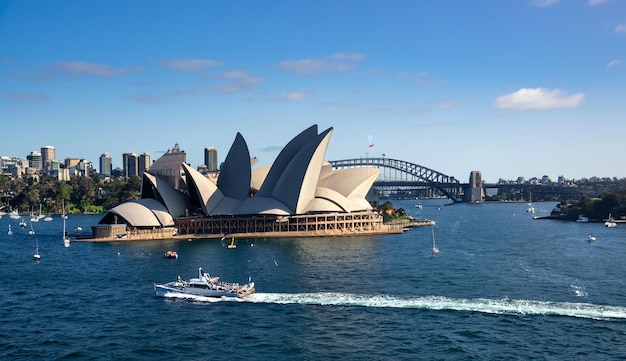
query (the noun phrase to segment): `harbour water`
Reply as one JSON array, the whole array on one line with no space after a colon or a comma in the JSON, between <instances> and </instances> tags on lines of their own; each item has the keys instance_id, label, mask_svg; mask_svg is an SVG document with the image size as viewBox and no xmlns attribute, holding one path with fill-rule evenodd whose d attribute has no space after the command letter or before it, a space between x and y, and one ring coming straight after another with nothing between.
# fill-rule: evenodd
<instances>
[{"instance_id":1,"label":"harbour water","mask_svg":"<svg viewBox=\"0 0 626 361\"><path fill-rule=\"evenodd\" d=\"M35 237L6 216L0 220L2 300L0 304L0 352L3 360L98 360L102 359L201 360L244 359L317 360L487 359L550 360L609 360L626 358L626 227L605 228L602 224L533 220L524 203L442 205L445 201L422 201L423 209L415 208L415 201L393 201L395 207L403 207L411 215L435 220L434 233L440 253L433 257L431 227L414 228L402 234L367 237L237 240L237 247L229 250L226 240L160 241L101 243L74 242L66 249L61 238L62 222L57 215L52 222L34 222ZM256 284L257 293L243 300L227 300L163 298L154 295L152 284L196 276L198 267L226 281L245 282L250 276ZM101 216L71 216L67 223L70 230L79 225L87 231ZM536 215L547 215L557 202L535 203ZM179 259L166 259L163 255L168 249L178 251ZM42 260L33 261L36 236ZM594 243L586 242L589 232L597 237ZM6 234L10 223L14 234Z\"/></svg>"}]
</instances>

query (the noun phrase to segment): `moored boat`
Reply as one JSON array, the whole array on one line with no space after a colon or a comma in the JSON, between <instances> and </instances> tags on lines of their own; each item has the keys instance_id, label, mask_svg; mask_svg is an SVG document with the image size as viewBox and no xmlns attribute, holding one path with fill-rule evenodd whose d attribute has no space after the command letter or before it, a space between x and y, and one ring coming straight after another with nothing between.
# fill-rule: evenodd
<instances>
[{"instance_id":1,"label":"moored boat","mask_svg":"<svg viewBox=\"0 0 626 361\"><path fill-rule=\"evenodd\" d=\"M178 256L177 252L170 250L169 250L163 255L167 258L172 259L177 259L178 257Z\"/></svg>"},{"instance_id":2,"label":"moored boat","mask_svg":"<svg viewBox=\"0 0 626 361\"><path fill-rule=\"evenodd\" d=\"M589 221L588 217L586 217L581 214L579 214L577 219L576 222L581 223L587 223Z\"/></svg>"},{"instance_id":3,"label":"moored boat","mask_svg":"<svg viewBox=\"0 0 626 361\"><path fill-rule=\"evenodd\" d=\"M153 284L156 296L166 297L169 295L185 295L222 298L220 297L232 297L243 298L251 294L255 293L254 282L249 282L244 284L224 282L219 280L219 277L211 277L210 274L203 272L202 268L198 268L198 278L192 278L186 281L179 276L177 280L163 284Z\"/></svg>"},{"instance_id":4,"label":"moored boat","mask_svg":"<svg viewBox=\"0 0 626 361\"><path fill-rule=\"evenodd\" d=\"M616 227L617 224L611 214L610 212L609 215L608 219L606 219L604 223L605 227L610 228Z\"/></svg>"}]
</instances>

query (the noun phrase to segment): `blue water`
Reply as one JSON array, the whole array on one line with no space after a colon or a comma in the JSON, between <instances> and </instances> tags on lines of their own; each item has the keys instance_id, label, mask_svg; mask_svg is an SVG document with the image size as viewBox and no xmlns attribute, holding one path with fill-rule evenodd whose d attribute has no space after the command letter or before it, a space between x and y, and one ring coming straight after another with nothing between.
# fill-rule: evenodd
<instances>
[{"instance_id":1,"label":"blue water","mask_svg":"<svg viewBox=\"0 0 626 361\"><path fill-rule=\"evenodd\" d=\"M424 201L424 210L415 209L413 201L394 201L395 207L403 207L411 214L436 220L435 235L440 254L433 257L431 227L416 228L402 234L370 237L238 240L237 249L228 249L220 240L146 241L122 243L96 243L74 242L66 249L61 239L62 222L58 216L51 222L34 222L35 236L30 236L6 215L0 221L0 240L5 256L0 258L1 301L0 306L0 353L3 359L63 360L138 359L164 360L279 359L293 360L330 359L356 360L445 359L591 360L622 359L626 356L626 225L608 229L601 224L532 220L523 203L442 206L443 201ZM154 296L152 284L196 276L198 267L227 281L244 282L250 277L255 281L258 293L242 301L224 300L164 298ZM71 216L67 223L70 230L79 224L87 231L101 216ZM547 215L555 203L536 203L537 215ZM40 246L41 261L32 261L36 237ZM167 259L162 256L169 248L178 252L180 259ZM593 232L598 241L589 245L586 234ZM12 224L14 235L7 236L8 223Z\"/></svg>"}]
</instances>

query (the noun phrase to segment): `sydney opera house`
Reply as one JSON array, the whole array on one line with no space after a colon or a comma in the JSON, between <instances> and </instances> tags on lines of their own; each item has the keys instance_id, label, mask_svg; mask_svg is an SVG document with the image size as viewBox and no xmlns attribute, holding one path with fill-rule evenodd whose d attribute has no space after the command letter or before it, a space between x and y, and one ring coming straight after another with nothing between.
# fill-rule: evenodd
<instances>
[{"instance_id":1,"label":"sydney opera house","mask_svg":"<svg viewBox=\"0 0 626 361\"><path fill-rule=\"evenodd\" d=\"M333 129L328 129L320 133L316 125L305 130L288 142L271 165L253 167L247 144L239 132L215 178L201 173L186 164L185 153L176 147L155 161L143 177L140 199L124 203L112 208L92 230L94 239L148 239L182 237L221 237L225 236L266 237L327 236L388 233L395 232L382 223L382 217L375 212L365 197L380 173L377 167L359 167L344 169L332 169L330 163L324 160Z\"/></svg>"}]
</instances>

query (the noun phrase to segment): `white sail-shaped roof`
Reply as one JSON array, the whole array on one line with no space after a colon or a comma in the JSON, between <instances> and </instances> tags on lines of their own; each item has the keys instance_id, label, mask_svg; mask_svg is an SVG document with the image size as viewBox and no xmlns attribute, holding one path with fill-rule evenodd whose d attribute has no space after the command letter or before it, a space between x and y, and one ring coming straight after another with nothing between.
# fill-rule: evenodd
<instances>
[{"instance_id":1,"label":"white sail-shaped roof","mask_svg":"<svg viewBox=\"0 0 626 361\"><path fill-rule=\"evenodd\" d=\"M302 214L307 204L314 198L318 180L330 136L332 133L332 127L321 134L310 140L297 152L292 157L272 190L271 197L279 200L292 210L297 214Z\"/></svg>"},{"instance_id":2,"label":"white sail-shaped roof","mask_svg":"<svg viewBox=\"0 0 626 361\"><path fill-rule=\"evenodd\" d=\"M182 166L186 176L190 194L190 196L196 198L196 203L198 203L205 215L209 215L225 197L223 194L214 183L202 174L188 165L183 163Z\"/></svg>"},{"instance_id":3,"label":"white sail-shaped roof","mask_svg":"<svg viewBox=\"0 0 626 361\"><path fill-rule=\"evenodd\" d=\"M226 197L241 201L249 197L250 191L251 176L250 157L249 151L246 143L241 134L237 133L236 137L229 151L225 160L220 168L220 172L217 184L217 186Z\"/></svg>"},{"instance_id":4,"label":"white sail-shaped roof","mask_svg":"<svg viewBox=\"0 0 626 361\"><path fill-rule=\"evenodd\" d=\"M334 170L325 174L319 181L318 184L321 187L330 188L338 192L348 198L365 198L369 190L380 174L380 170L376 167L358 167L354 168L349 168L338 170Z\"/></svg>"},{"instance_id":5,"label":"white sail-shaped roof","mask_svg":"<svg viewBox=\"0 0 626 361\"><path fill-rule=\"evenodd\" d=\"M110 210L109 212L119 216L125 220L129 224L134 227L167 227L175 225L172 217L165 206L156 200L151 198L147 198L134 201L130 201L119 205Z\"/></svg>"},{"instance_id":6,"label":"white sail-shaped roof","mask_svg":"<svg viewBox=\"0 0 626 361\"><path fill-rule=\"evenodd\" d=\"M271 165L263 165L265 166L261 166L253 168L251 174L251 180L250 187L254 189L259 190L263 184L271 168Z\"/></svg>"},{"instance_id":7,"label":"white sail-shaped roof","mask_svg":"<svg viewBox=\"0 0 626 361\"><path fill-rule=\"evenodd\" d=\"M317 136L317 125L313 125L296 136L283 148L272 165L271 168L257 194L257 196L264 197L271 197L279 180L284 174L286 169L298 152Z\"/></svg>"},{"instance_id":8,"label":"white sail-shaped roof","mask_svg":"<svg viewBox=\"0 0 626 361\"><path fill-rule=\"evenodd\" d=\"M144 180L148 180L157 194L156 196L162 200L170 214L176 218L184 215L187 209L189 209L191 205L189 197L187 195L171 186L169 183L157 176L155 176L147 172L143 174ZM148 198L143 195L144 190L142 186L142 198Z\"/></svg>"}]
</instances>

